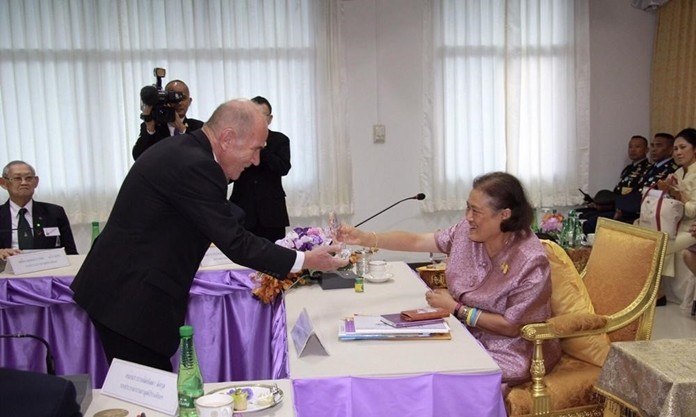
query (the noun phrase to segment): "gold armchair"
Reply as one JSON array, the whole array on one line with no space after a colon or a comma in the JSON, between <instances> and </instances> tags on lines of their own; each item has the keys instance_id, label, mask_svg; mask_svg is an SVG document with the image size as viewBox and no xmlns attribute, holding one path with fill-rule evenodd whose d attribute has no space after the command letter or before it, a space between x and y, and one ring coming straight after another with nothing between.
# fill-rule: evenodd
<instances>
[{"instance_id":1,"label":"gold armchair","mask_svg":"<svg viewBox=\"0 0 696 417\"><path fill-rule=\"evenodd\" d=\"M651 338L655 308L655 299L658 291L667 239L666 234L607 219L601 218L598 223L594 244L584 271L580 275L572 268L572 262L557 244L545 242L552 268L552 308L555 316L545 322L526 325L522 329L523 337L536 345L531 369L532 381L512 388L505 399L509 416L578 416L589 417L602 415L600 401L593 390L611 341L647 340ZM560 338L563 351L562 359L548 374L544 368L542 342Z\"/></svg>"}]
</instances>

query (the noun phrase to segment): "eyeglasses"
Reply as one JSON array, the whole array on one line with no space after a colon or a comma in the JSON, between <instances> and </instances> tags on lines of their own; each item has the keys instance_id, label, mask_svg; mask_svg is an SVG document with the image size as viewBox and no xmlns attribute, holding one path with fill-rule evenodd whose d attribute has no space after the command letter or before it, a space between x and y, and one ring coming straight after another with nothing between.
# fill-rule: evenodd
<instances>
[{"instance_id":1,"label":"eyeglasses","mask_svg":"<svg viewBox=\"0 0 696 417\"><path fill-rule=\"evenodd\" d=\"M6 177L4 177L5 180L10 181L16 184L22 184L20 183L25 182L29 183L34 181L37 177L33 175L28 175L30 176L18 177L20 176L10 178Z\"/></svg>"}]
</instances>

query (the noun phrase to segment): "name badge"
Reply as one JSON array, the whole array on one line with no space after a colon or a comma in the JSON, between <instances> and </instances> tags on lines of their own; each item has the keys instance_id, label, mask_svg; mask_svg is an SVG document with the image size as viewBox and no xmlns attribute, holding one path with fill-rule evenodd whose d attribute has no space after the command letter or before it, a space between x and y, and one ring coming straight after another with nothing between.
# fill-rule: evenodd
<instances>
[{"instance_id":1,"label":"name badge","mask_svg":"<svg viewBox=\"0 0 696 417\"><path fill-rule=\"evenodd\" d=\"M43 230L45 236L48 237L56 237L61 235L58 227L44 227Z\"/></svg>"},{"instance_id":2,"label":"name badge","mask_svg":"<svg viewBox=\"0 0 696 417\"><path fill-rule=\"evenodd\" d=\"M293 340L298 357L301 357L307 355L316 355L327 356L329 355L324 345L317 334L310 320L307 310L304 307L291 331L291 336Z\"/></svg>"},{"instance_id":3,"label":"name badge","mask_svg":"<svg viewBox=\"0 0 696 417\"><path fill-rule=\"evenodd\" d=\"M70 262L65 252L64 248L57 248L53 249L26 251L20 254L7 257L7 263L4 272L18 275L40 271L65 267L70 266Z\"/></svg>"}]
</instances>

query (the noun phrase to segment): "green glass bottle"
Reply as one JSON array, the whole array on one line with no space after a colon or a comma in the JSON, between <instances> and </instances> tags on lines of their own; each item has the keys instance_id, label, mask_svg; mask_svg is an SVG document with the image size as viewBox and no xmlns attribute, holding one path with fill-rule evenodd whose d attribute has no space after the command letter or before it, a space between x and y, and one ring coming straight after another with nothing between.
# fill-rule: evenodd
<instances>
[{"instance_id":1,"label":"green glass bottle","mask_svg":"<svg viewBox=\"0 0 696 417\"><path fill-rule=\"evenodd\" d=\"M92 227L92 234L91 243L94 244L94 242L98 236L100 232L100 225L98 221L94 221L91 223Z\"/></svg>"},{"instance_id":2,"label":"green glass bottle","mask_svg":"<svg viewBox=\"0 0 696 417\"><path fill-rule=\"evenodd\" d=\"M540 228L538 220L538 216L537 209L535 208L533 208L533 216L531 228L533 233L538 233L540 232Z\"/></svg>"},{"instance_id":3,"label":"green glass bottle","mask_svg":"<svg viewBox=\"0 0 696 417\"><path fill-rule=\"evenodd\" d=\"M195 400L204 394L203 387L203 381L193 343L193 330L192 326L180 326L180 333L181 340L180 349L180 358L177 385L179 408L179 417L198 417L195 407Z\"/></svg>"}]
</instances>

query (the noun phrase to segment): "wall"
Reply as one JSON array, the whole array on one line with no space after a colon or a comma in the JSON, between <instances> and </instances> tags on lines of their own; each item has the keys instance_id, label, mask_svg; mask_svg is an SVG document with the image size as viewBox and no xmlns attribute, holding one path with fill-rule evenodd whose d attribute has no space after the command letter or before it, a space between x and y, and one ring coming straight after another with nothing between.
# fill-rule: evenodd
<instances>
[{"instance_id":1,"label":"wall","mask_svg":"<svg viewBox=\"0 0 696 417\"><path fill-rule=\"evenodd\" d=\"M419 193L419 169L421 161L422 83L421 53L423 36L422 15L425 0L347 0L342 2L344 51L348 89L347 99L349 135L353 160L353 184L356 215L340 220L355 224L394 202ZM589 192L612 186L626 162L626 147L628 139L634 133L649 135L649 89L651 52L655 17L651 14L632 8L629 0L590 1L591 65L591 138ZM365 224L364 229L378 231L397 229L416 231L431 231L454 224L462 217L461 211L434 215L421 213L418 201L407 201ZM382 250L378 256L385 259L404 259L408 261L426 261L428 254L409 254ZM85 253L89 244L90 234L89 225L76 225L80 252ZM386 143L373 144L371 127L375 124L384 124L386 128ZM291 219L292 225L326 225L325 219Z\"/></svg>"},{"instance_id":2,"label":"wall","mask_svg":"<svg viewBox=\"0 0 696 417\"><path fill-rule=\"evenodd\" d=\"M601 188L611 188L617 182L621 168L629 163L627 148L630 137L636 134L650 138L650 78L652 53L656 18L654 14L630 7L630 0L590 1L591 85L591 129L589 190L595 191Z\"/></svg>"}]
</instances>

